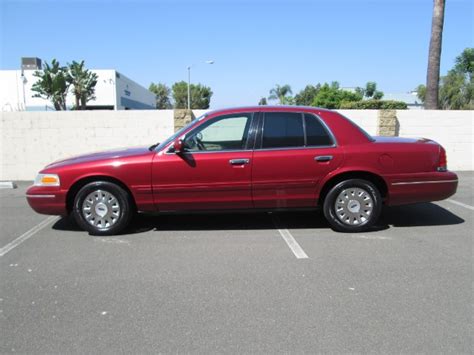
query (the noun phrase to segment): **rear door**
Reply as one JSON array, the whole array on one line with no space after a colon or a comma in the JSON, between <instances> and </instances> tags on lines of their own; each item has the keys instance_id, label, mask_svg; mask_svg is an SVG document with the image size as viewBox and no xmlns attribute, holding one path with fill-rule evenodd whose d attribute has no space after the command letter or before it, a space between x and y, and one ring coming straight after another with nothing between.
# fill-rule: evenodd
<instances>
[{"instance_id":1,"label":"rear door","mask_svg":"<svg viewBox=\"0 0 474 355\"><path fill-rule=\"evenodd\" d=\"M262 112L258 128L259 132L253 157L252 174L252 191L255 208L278 208L311 207L316 205L317 196L316 192L318 183L330 172L338 167L342 161L343 154L337 146L335 139L321 119L313 114L297 112L281 112Z\"/></svg>"}]
</instances>

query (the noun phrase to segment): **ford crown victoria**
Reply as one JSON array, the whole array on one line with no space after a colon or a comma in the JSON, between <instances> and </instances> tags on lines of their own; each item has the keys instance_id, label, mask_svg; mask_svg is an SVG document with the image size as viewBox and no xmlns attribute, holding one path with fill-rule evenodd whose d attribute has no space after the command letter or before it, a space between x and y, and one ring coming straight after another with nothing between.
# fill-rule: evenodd
<instances>
[{"instance_id":1,"label":"ford crown victoria","mask_svg":"<svg viewBox=\"0 0 474 355\"><path fill-rule=\"evenodd\" d=\"M194 120L163 142L149 147L124 149L79 156L55 162L45 167L27 192L27 199L31 207L39 213L57 215L73 215L81 227L95 235L109 235L121 232L129 223L135 213L184 213L194 211L220 211L245 210L262 211L322 208L326 219L335 230L346 232L357 232L369 229L377 222L383 205L397 205L446 199L455 193L458 181L456 174L447 170L446 152L438 143L425 138L372 137L351 121L335 111L309 107L261 106L214 111Z\"/></svg>"}]
</instances>

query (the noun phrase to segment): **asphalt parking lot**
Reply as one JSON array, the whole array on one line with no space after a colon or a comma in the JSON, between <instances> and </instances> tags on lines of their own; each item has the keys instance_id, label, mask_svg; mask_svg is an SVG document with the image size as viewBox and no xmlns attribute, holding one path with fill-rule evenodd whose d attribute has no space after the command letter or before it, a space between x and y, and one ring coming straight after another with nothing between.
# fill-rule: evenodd
<instances>
[{"instance_id":1,"label":"asphalt parking lot","mask_svg":"<svg viewBox=\"0 0 474 355\"><path fill-rule=\"evenodd\" d=\"M81 231L69 220L35 214L23 199L27 183L19 183L17 189L0 189L0 280L1 353L180 353L187 352L210 353L312 353L317 352L472 353L473 255L473 172L461 172L459 192L448 201L386 208L378 230L360 234L342 234L331 231L320 212L265 214L203 215L139 217L126 234L112 237L93 237Z\"/></svg>"}]
</instances>

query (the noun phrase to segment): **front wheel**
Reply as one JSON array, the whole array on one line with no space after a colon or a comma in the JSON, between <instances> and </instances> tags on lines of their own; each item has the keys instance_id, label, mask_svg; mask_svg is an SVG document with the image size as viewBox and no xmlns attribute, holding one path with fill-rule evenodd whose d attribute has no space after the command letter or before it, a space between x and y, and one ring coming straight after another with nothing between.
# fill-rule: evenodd
<instances>
[{"instance_id":1,"label":"front wheel","mask_svg":"<svg viewBox=\"0 0 474 355\"><path fill-rule=\"evenodd\" d=\"M79 226L86 230L93 235L111 235L116 234L123 230L129 223L132 216L132 207L131 198L127 192L121 187L113 183L105 181L98 181L87 184L80 189L75 198L73 214Z\"/></svg>"},{"instance_id":2,"label":"front wheel","mask_svg":"<svg viewBox=\"0 0 474 355\"><path fill-rule=\"evenodd\" d=\"M382 206L382 200L380 192L375 185L368 181L360 179L351 179L340 182L331 189L325 198L323 208L325 217L333 228L338 231L345 232L359 232L367 230L376 223L380 215Z\"/></svg>"}]
</instances>

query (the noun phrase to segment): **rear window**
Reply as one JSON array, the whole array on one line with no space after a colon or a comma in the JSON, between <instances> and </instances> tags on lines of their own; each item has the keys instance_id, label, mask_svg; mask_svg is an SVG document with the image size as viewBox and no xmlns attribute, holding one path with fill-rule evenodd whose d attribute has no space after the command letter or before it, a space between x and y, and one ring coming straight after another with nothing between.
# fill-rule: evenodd
<instances>
[{"instance_id":1,"label":"rear window","mask_svg":"<svg viewBox=\"0 0 474 355\"><path fill-rule=\"evenodd\" d=\"M302 116L300 113L283 112L270 112L265 114L264 119L262 143L262 148L304 147L305 143Z\"/></svg>"},{"instance_id":2,"label":"rear window","mask_svg":"<svg viewBox=\"0 0 474 355\"><path fill-rule=\"evenodd\" d=\"M319 119L314 116L309 114L304 114L306 133L307 140L306 145L309 146L325 146L332 145L333 141L328 132Z\"/></svg>"}]
</instances>

